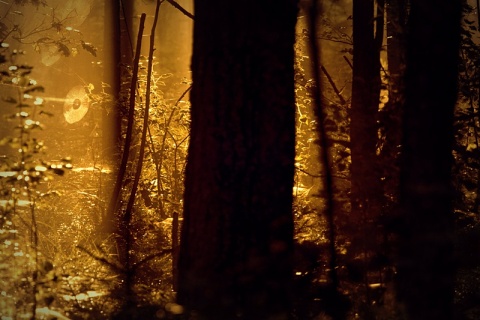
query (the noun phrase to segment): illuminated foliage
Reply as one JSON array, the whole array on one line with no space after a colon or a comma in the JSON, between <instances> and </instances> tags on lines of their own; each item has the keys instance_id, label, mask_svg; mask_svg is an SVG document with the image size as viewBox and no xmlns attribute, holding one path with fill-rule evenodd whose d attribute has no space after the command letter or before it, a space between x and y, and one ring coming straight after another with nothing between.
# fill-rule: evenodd
<instances>
[{"instance_id":1,"label":"illuminated foliage","mask_svg":"<svg viewBox=\"0 0 480 320\"><path fill-rule=\"evenodd\" d=\"M43 240L41 222L45 221L43 215L42 205L47 198L53 196L54 192L43 186L55 176L63 176L66 169L71 169L70 159L64 159L60 161L48 162L44 160L45 148L43 141L37 139L36 132L42 129L41 118L45 116L41 94L44 90L31 76L33 67L14 64L19 52L9 52L5 44L2 55L11 57L2 64L0 86L5 89L2 98L2 109L13 111L12 115L7 117L6 121L12 128L13 135L2 139L0 144L7 153L0 164L0 186L2 191L0 197L0 228L2 250L0 254L2 273L2 288L3 304L1 309L4 317L29 317L35 320L37 312L53 312L49 308L55 299L54 295L58 280L54 266L47 256L42 253L41 244Z\"/></svg>"},{"instance_id":2,"label":"illuminated foliage","mask_svg":"<svg viewBox=\"0 0 480 320\"><path fill-rule=\"evenodd\" d=\"M2 13L2 20L0 23L0 37L1 41L12 43L14 41L19 43L32 45L35 51L41 55L42 63L48 66L53 64L63 56L66 57L77 55L79 49L84 50L95 56L97 49L90 43L84 42L82 32L76 27L84 21L90 10L87 2L80 3L74 8L70 2L63 3L52 0L48 1L44 0L23 0L19 1L15 1L15 5L9 5L5 12ZM25 26L28 21L32 27L28 28ZM5 3L2 7L7 7Z\"/></svg>"}]
</instances>

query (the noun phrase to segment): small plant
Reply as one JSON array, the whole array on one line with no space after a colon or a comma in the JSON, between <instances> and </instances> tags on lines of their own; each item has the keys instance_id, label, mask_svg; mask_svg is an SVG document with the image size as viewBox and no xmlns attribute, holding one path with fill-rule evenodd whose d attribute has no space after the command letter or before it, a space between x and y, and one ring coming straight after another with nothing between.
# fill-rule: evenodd
<instances>
[{"instance_id":1,"label":"small plant","mask_svg":"<svg viewBox=\"0 0 480 320\"><path fill-rule=\"evenodd\" d=\"M68 158L51 162L44 160L46 147L43 142L37 138L35 133L42 128L41 117L50 115L43 107L43 100L40 95L45 90L31 76L32 66L15 63L16 57L23 53L16 50L11 51L8 44L3 42L0 46L2 50L0 54L3 62L0 66L0 85L4 94L1 98L2 110L12 110L11 114L6 117L7 127L13 134L0 140L1 151L5 153L0 161L0 243L0 262L2 289L1 294L4 298L0 310L2 317L29 317L35 319L38 312L46 314L56 312L49 309L54 300L54 292L58 278L53 265L40 251L40 236L38 218L38 209L44 198L55 193L44 185L56 176L60 176L73 166Z\"/></svg>"},{"instance_id":2,"label":"small plant","mask_svg":"<svg viewBox=\"0 0 480 320\"><path fill-rule=\"evenodd\" d=\"M73 8L67 3L51 6L47 0L16 0L10 5L5 4L2 6L9 8L1 14L0 31L0 41L4 42L6 41L32 45L35 51L40 55L41 61L44 65L49 66L55 63L62 57L76 56L81 49L96 57L97 49L90 43L85 41L81 31L76 27L82 24L90 10L89 5L83 5ZM0 58L0 62L4 62Z\"/></svg>"}]
</instances>

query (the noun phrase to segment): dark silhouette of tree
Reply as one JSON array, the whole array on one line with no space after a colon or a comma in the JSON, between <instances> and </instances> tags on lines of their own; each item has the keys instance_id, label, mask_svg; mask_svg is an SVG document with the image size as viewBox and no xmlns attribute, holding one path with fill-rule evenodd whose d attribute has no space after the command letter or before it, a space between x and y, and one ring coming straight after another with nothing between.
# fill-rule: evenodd
<instances>
[{"instance_id":1,"label":"dark silhouette of tree","mask_svg":"<svg viewBox=\"0 0 480 320\"><path fill-rule=\"evenodd\" d=\"M380 180L376 156L378 129L377 118L380 90L380 59L379 54L383 36L379 32L382 28L376 28L377 24L383 24L380 17L374 18L374 0L362 1L354 0L353 5L353 67L351 121L350 127L352 160L351 172L352 180L352 213L371 216L379 208L377 199L380 193Z\"/></svg>"},{"instance_id":2,"label":"dark silhouette of tree","mask_svg":"<svg viewBox=\"0 0 480 320\"><path fill-rule=\"evenodd\" d=\"M194 43L192 60L191 121L191 139L185 178L184 215L179 261L178 302L186 307L187 312L196 311L202 319L285 319L289 311L289 288L291 283L293 240L292 195L294 164L295 120L293 69L295 30L297 7L295 0L230 1L216 0L212 1L195 1Z\"/></svg>"},{"instance_id":3,"label":"dark silhouette of tree","mask_svg":"<svg viewBox=\"0 0 480 320\"><path fill-rule=\"evenodd\" d=\"M121 35L120 12L120 1L108 1L104 3L105 21L104 26L104 62L105 60L104 79L104 83L111 83L110 88L114 103L117 103L119 99L121 83L120 69L121 59ZM110 113L105 112L101 115L104 119L104 123L111 123L110 128L104 128L103 153L106 158L111 157L120 138L120 120L116 104Z\"/></svg>"},{"instance_id":4,"label":"dark silhouette of tree","mask_svg":"<svg viewBox=\"0 0 480 320\"><path fill-rule=\"evenodd\" d=\"M370 306L369 283L378 279L373 280L368 278L368 268L380 242L381 236L377 221L380 214L383 198L383 191L381 181L382 169L377 155L378 135L378 116L381 80L380 75L380 53L383 37L383 1L365 0L353 0L353 62L351 107L350 114L351 177L351 215L345 231L351 236L350 254L347 262L351 278L362 283L365 295L361 299Z\"/></svg>"},{"instance_id":5,"label":"dark silhouette of tree","mask_svg":"<svg viewBox=\"0 0 480 320\"><path fill-rule=\"evenodd\" d=\"M409 319L453 319L453 282L454 273L452 236L453 228L452 193L451 180L453 129L453 113L457 95L457 77L460 24L461 1L433 0L411 2L407 48L407 65L405 83L405 99L403 125L403 152L401 161L400 200L401 218L398 269L398 291L399 299L404 302Z\"/></svg>"},{"instance_id":6,"label":"dark silhouette of tree","mask_svg":"<svg viewBox=\"0 0 480 320\"><path fill-rule=\"evenodd\" d=\"M382 137L381 142L382 146L379 157L382 165L383 173L383 187L385 198L391 201L385 204L391 209L392 201L397 201L398 195L398 178L399 172L398 156L400 152L401 138L401 115L403 99L403 78L405 70L405 47L406 25L408 14L408 0L387 0L385 8L387 21L386 26L386 46L388 66L387 77L388 101L379 114L379 123Z\"/></svg>"}]
</instances>

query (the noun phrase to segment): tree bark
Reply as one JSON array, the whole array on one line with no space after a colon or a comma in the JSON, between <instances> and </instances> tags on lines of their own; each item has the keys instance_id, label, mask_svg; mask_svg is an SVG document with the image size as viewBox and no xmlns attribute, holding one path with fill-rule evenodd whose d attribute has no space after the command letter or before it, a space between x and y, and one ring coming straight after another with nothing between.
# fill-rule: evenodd
<instances>
[{"instance_id":1,"label":"tree bark","mask_svg":"<svg viewBox=\"0 0 480 320\"><path fill-rule=\"evenodd\" d=\"M185 180L184 215L178 270L178 301L189 311L195 310L202 319L285 319L289 311L289 290L292 273L291 259L293 247L292 193L294 169L295 137L294 78L293 68L296 13L296 2L289 0L233 1L195 1L194 41L192 61L191 122L191 136Z\"/></svg>"},{"instance_id":2,"label":"tree bark","mask_svg":"<svg viewBox=\"0 0 480 320\"><path fill-rule=\"evenodd\" d=\"M457 94L457 76L460 24L460 11L461 1L437 0L412 1L409 22L409 31L407 49L407 61L403 132L403 149L401 165L400 206L402 216L398 268L398 296L405 304L409 319L453 319L454 268L452 239L453 227L452 193L451 178L453 131L453 115Z\"/></svg>"}]
</instances>

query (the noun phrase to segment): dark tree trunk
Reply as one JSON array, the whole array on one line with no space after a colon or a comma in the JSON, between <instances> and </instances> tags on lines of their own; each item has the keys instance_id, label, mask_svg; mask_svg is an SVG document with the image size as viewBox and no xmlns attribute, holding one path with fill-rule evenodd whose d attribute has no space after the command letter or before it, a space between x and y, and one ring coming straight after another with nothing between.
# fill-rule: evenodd
<instances>
[{"instance_id":1,"label":"dark tree trunk","mask_svg":"<svg viewBox=\"0 0 480 320\"><path fill-rule=\"evenodd\" d=\"M401 166L400 203L402 218L398 267L398 296L405 304L409 319L453 319L453 278L454 274L452 237L453 221L451 176L453 132L453 113L457 95L457 76L459 41L460 11L461 1L439 0L427 0L423 1L412 1L409 22L404 117L403 152Z\"/></svg>"},{"instance_id":2,"label":"dark tree trunk","mask_svg":"<svg viewBox=\"0 0 480 320\"><path fill-rule=\"evenodd\" d=\"M135 33L134 20L134 0L124 0L120 2L120 23L121 31L120 29L121 57L121 63L127 65L131 65L133 60L135 43L134 42Z\"/></svg>"},{"instance_id":3,"label":"dark tree trunk","mask_svg":"<svg viewBox=\"0 0 480 320\"><path fill-rule=\"evenodd\" d=\"M405 70L405 45L407 10L407 4L408 0L387 0L386 4L387 26L386 24L387 40L388 82L388 101L380 113L380 124L383 141L380 156L381 166L383 169L383 188L386 199L398 199L399 168L398 157L400 152L401 138L401 120L403 97L403 78Z\"/></svg>"},{"instance_id":4,"label":"dark tree trunk","mask_svg":"<svg viewBox=\"0 0 480 320\"><path fill-rule=\"evenodd\" d=\"M390 81L394 87L391 89L394 96L399 90L395 88L401 82L401 78L404 73L405 63L405 46L406 26L408 14L407 8L409 0L386 0L387 24L387 48L388 70Z\"/></svg>"},{"instance_id":5,"label":"dark tree trunk","mask_svg":"<svg viewBox=\"0 0 480 320\"><path fill-rule=\"evenodd\" d=\"M105 19L104 28L104 82L110 84L110 94L112 94L113 102L112 110L108 112L104 110L102 115L103 119L103 148L102 148L104 159L110 159L115 156L117 145L121 135L121 122L118 111L117 104L119 99L121 78L120 75L121 51L120 1L106 1L104 4Z\"/></svg>"},{"instance_id":6,"label":"dark tree trunk","mask_svg":"<svg viewBox=\"0 0 480 320\"><path fill-rule=\"evenodd\" d=\"M383 37L383 6L379 5L382 10L376 11L382 15L375 17L375 0L353 0L353 71L350 133L351 147L351 217L345 231L351 235L352 243L350 250L350 257L363 256L362 265L358 271L364 284L366 303L370 304L367 266L374 253L378 251L378 246L381 236L376 221L380 214L383 192L380 178L382 173L377 156L378 128L377 124L380 92L380 50Z\"/></svg>"},{"instance_id":7,"label":"dark tree trunk","mask_svg":"<svg viewBox=\"0 0 480 320\"><path fill-rule=\"evenodd\" d=\"M294 168L295 122L293 68L296 13L296 2L291 0L231 1L216 0L212 1L195 1L194 39L192 65L193 86L191 93L191 137L186 174L186 185L184 197L184 218L179 259L178 302L190 310L196 310L203 319L283 319L287 317L289 305L289 289L292 273L291 259L293 244L292 194Z\"/></svg>"},{"instance_id":8,"label":"dark tree trunk","mask_svg":"<svg viewBox=\"0 0 480 320\"><path fill-rule=\"evenodd\" d=\"M377 165L376 149L378 138L377 112L378 112L380 88L380 70L379 47L375 36L374 13L374 0L354 0L353 5L353 39L354 43L353 54L353 76L352 91L351 124L350 128L352 163L351 168L352 190L351 194L352 206L352 213L358 217L365 216L367 220L373 216L378 209L378 198L381 194L379 171Z\"/></svg>"},{"instance_id":9,"label":"dark tree trunk","mask_svg":"<svg viewBox=\"0 0 480 320\"><path fill-rule=\"evenodd\" d=\"M110 160L115 166L118 162L118 148L121 137L121 119L119 111L119 104L121 81L120 71L121 57L121 36L120 13L120 1L106 1L104 4L104 14L105 18L104 27L104 46L103 53L104 66L103 81L111 86L109 91L107 88L107 92L112 95L112 102L109 111L105 107L102 111L102 156L104 160ZM101 224L98 231L107 234L111 233L113 229L112 224L114 220L113 212L105 205ZM108 181L105 185L105 194L108 198L113 191L113 187L114 181Z\"/></svg>"}]
</instances>

